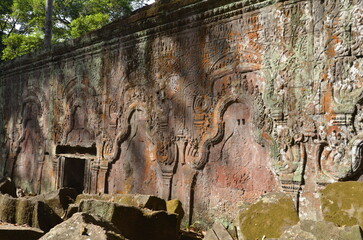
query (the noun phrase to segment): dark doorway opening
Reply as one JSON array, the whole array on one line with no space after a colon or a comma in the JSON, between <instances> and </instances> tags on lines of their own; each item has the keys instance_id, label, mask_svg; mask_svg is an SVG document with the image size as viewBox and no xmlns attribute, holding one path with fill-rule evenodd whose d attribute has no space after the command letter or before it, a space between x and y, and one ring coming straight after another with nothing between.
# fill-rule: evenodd
<instances>
[{"instance_id":1,"label":"dark doorway opening","mask_svg":"<svg viewBox=\"0 0 363 240\"><path fill-rule=\"evenodd\" d=\"M66 158L64 164L64 177L63 186L65 187L74 188L76 189L78 193L82 193L84 189L84 182L85 166L85 162L87 162L83 159L71 158Z\"/></svg>"}]
</instances>

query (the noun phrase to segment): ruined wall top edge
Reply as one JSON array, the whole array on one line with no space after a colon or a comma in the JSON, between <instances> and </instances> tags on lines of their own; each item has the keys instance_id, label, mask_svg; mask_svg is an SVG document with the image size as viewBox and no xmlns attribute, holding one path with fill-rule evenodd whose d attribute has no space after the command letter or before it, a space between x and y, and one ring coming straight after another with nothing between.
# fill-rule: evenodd
<instances>
[{"instance_id":1,"label":"ruined wall top edge","mask_svg":"<svg viewBox=\"0 0 363 240\"><path fill-rule=\"evenodd\" d=\"M49 49L41 49L34 52L0 64L0 69L3 77L45 67L50 64L72 58L82 57L85 54L97 54L104 47L108 46L111 48L121 43L144 41L153 36L182 31L189 28L206 24L259 9L278 2L285 2L280 0L207 0L173 0L169 1L158 1L151 5L142 8L136 11L130 16L115 21L98 30L93 31L81 37L58 44L54 45ZM286 1L289 2L297 2L297 0Z\"/></svg>"}]
</instances>

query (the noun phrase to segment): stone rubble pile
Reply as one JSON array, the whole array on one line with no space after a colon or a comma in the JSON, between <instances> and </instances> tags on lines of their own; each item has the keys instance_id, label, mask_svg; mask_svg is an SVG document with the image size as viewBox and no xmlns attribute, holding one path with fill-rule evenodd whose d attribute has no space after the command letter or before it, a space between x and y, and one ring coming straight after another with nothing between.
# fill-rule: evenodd
<instances>
[{"instance_id":1,"label":"stone rubble pile","mask_svg":"<svg viewBox=\"0 0 363 240\"><path fill-rule=\"evenodd\" d=\"M166 201L155 196L134 194L78 194L73 189L65 188L37 196L13 197L8 194L13 194L15 188L11 187L9 179L4 179L0 184L0 240L31 240L35 239L50 240L141 240L193 240L202 239L199 234L189 234L184 230L180 230L183 217L185 213L179 200ZM230 226L217 219L211 228L204 233L204 240L332 240L362 240L363 210L363 183L357 182L340 182L329 185L320 192L320 198L322 209L320 220L307 220L299 218L293 201L287 193L270 193L263 196L252 204L245 204L241 206L236 221Z\"/></svg>"},{"instance_id":2,"label":"stone rubble pile","mask_svg":"<svg viewBox=\"0 0 363 240\"><path fill-rule=\"evenodd\" d=\"M178 239L180 223L184 213L180 201L174 200L168 202L155 196L134 194L79 194L74 189L66 188L35 196L16 197L16 188L9 179L3 179L0 183L0 239L5 240L60 239L75 239L116 240L120 239L141 240L145 239L166 240Z\"/></svg>"}]
</instances>

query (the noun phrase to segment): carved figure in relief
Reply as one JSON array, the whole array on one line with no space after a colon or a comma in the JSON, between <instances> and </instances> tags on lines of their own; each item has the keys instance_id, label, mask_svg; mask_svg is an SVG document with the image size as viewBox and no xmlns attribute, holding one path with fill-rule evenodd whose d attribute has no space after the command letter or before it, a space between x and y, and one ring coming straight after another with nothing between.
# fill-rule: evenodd
<instances>
[{"instance_id":1,"label":"carved figure in relief","mask_svg":"<svg viewBox=\"0 0 363 240\"><path fill-rule=\"evenodd\" d=\"M279 144L280 148L278 160L274 164L275 169L278 175L285 175L287 176L281 176L286 180L292 180L297 178L294 175L300 167L301 170L304 159L304 155L305 149L303 144L304 136L302 133L297 133L293 134L289 129L283 129L278 137L280 143ZM299 179L302 176L298 176ZM300 127L296 129L301 129ZM287 175L292 175L288 177Z\"/></svg>"},{"instance_id":2,"label":"carved figure in relief","mask_svg":"<svg viewBox=\"0 0 363 240\"><path fill-rule=\"evenodd\" d=\"M12 176L15 180L16 184L28 192L36 193L40 191L41 172L42 172L44 157L44 140L39 119L41 115L42 108L37 98L32 96L25 100L22 111L22 135L21 135L17 145L17 154L14 165L13 176Z\"/></svg>"},{"instance_id":3,"label":"carved figure in relief","mask_svg":"<svg viewBox=\"0 0 363 240\"><path fill-rule=\"evenodd\" d=\"M99 109L98 100L95 93L95 89L91 86L87 86L79 82L80 81L76 77L68 82L65 88L63 89L64 103L66 107L65 125L63 130L63 134L62 144L65 144L89 146L94 145L96 140L94 137L100 135L100 118L98 117Z\"/></svg>"},{"instance_id":4,"label":"carved figure in relief","mask_svg":"<svg viewBox=\"0 0 363 240\"><path fill-rule=\"evenodd\" d=\"M72 123L71 128L72 130L68 133L67 138L67 143L72 143L70 144L78 145L82 143L83 142L90 143L88 142L94 141L92 134L87 128L87 121L86 117L87 115L84 110L84 109L78 106L74 109L74 110L73 114L71 118Z\"/></svg>"}]
</instances>

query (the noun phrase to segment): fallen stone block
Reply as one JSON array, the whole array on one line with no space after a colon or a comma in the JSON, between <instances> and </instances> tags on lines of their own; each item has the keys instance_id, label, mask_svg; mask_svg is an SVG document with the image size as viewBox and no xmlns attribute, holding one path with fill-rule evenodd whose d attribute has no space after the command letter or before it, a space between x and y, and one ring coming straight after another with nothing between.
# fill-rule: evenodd
<instances>
[{"instance_id":1,"label":"fallen stone block","mask_svg":"<svg viewBox=\"0 0 363 240\"><path fill-rule=\"evenodd\" d=\"M15 221L14 223L21 225L25 224L30 225L33 223L33 217L34 213L37 203L34 202L24 198L18 198L17 200L16 198L15 213ZM36 219L34 219L34 224L36 224ZM32 226L36 227L40 227L38 225L36 226L32 225Z\"/></svg>"},{"instance_id":2,"label":"fallen stone block","mask_svg":"<svg viewBox=\"0 0 363 240\"><path fill-rule=\"evenodd\" d=\"M16 210L17 202L18 200L7 195L2 195L1 193L0 198L0 221L6 222L9 223L16 223L15 219L16 214Z\"/></svg>"},{"instance_id":3,"label":"fallen stone block","mask_svg":"<svg viewBox=\"0 0 363 240\"><path fill-rule=\"evenodd\" d=\"M66 214L64 218L65 220L71 218L74 214L78 212L79 206L78 204L70 204L68 207Z\"/></svg>"},{"instance_id":4,"label":"fallen stone block","mask_svg":"<svg viewBox=\"0 0 363 240\"><path fill-rule=\"evenodd\" d=\"M146 238L149 240L170 240L177 239L177 214L170 214L165 211L152 211L148 209L143 209L131 206L127 206L114 203L96 200L82 200L79 207L79 211L94 215L112 223L124 237L134 240L145 240Z\"/></svg>"},{"instance_id":5,"label":"fallen stone block","mask_svg":"<svg viewBox=\"0 0 363 240\"><path fill-rule=\"evenodd\" d=\"M150 195L132 194L100 194L102 195L96 194L82 194L77 196L75 203L78 204L82 201L80 200L92 199L117 203L122 205L131 206L150 209L151 210L159 211L160 210L166 210L166 204L165 200L162 199L155 196Z\"/></svg>"},{"instance_id":6,"label":"fallen stone block","mask_svg":"<svg viewBox=\"0 0 363 240\"><path fill-rule=\"evenodd\" d=\"M0 227L0 239L3 240L36 240L43 236L44 232L36 228L27 227L23 226L17 226L5 224L1 224Z\"/></svg>"},{"instance_id":7,"label":"fallen stone block","mask_svg":"<svg viewBox=\"0 0 363 240\"><path fill-rule=\"evenodd\" d=\"M213 224L212 228L208 230L205 237L204 236L204 240L221 240L219 239L228 240L233 240L232 236L229 233L221 223L217 222Z\"/></svg>"},{"instance_id":8,"label":"fallen stone block","mask_svg":"<svg viewBox=\"0 0 363 240\"><path fill-rule=\"evenodd\" d=\"M112 224L98 218L94 216L84 213L75 213L71 218L56 226L52 229L40 239L43 240L78 240L82 239L103 240L126 240L126 238L122 237L116 228Z\"/></svg>"},{"instance_id":9,"label":"fallen stone block","mask_svg":"<svg viewBox=\"0 0 363 240\"><path fill-rule=\"evenodd\" d=\"M76 190L71 188L62 188L48 193L46 193L33 197L29 198L32 200L39 201L41 201L47 204L59 217L63 218L65 215L68 208L69 204L73 203L78 195Z\"/></svg>"},{"instance_id":10,"label":"fallen stone block","mask_svg":"<svg viewBox=\"0 0 363 240\"><path fill-rule=\"evenodd\" d=\"M174 199L166 202L166 204L167 212L173 214L177 214L178 217L177 228L180 229L181 222L183 218L185 213L183 209L182 204L179 200L175 199Z\"/></svg>"},{"instance_id":11,"label":"fallen stone block","mask_svg":"<svg viewBox=\"0 0 363 240\"><path fill-rule=\"evenodd\" d=\"M34 227L38 228L46 232L56 225L60 223L62 219L54 213L54 212L48 205L43 202L30 200L23 198L13 198L7 195L0 195L0 221L9 223L22 225L25 224Z\"/></svg>"},{"instance_id":12,"label":"fallen stone block","mask_svg":"<svg viewBox=\"0 0 363 240\"><path fill-rule=\"evenodd\" d=\"M304 220L284 232L279 239L282 240L332 240L330 239L339 240L362 240L361 228L357 225L349 227L339 227L332 222L320 221Z\"/></svg>"},{"instance_id":13,"label":"fallen stone block","mask_svg":"<svg viewBox=\"0 0 363 240\"><path fill-rule=\"evenodd\" d=\"M297 224L299 222L299 218L294 206L294 204L291 198L285 194L281 193L272 193L262 197L253 204L246 207L239 213L238 222L238 227L239 235L245 240L249 240L262 239L263 237L270 238L279 238L284 231L290 227Z\"/></svg>"},{"instance_id":14,"label":"fallen stone block","mask_svg":"<svg viewBox=\"0 0 363 240\"><path fill-rule=\"evenodd\" d=\"M15 198L16 196L17 198L16 191L16 187L14 183L15 182L12 182L10 178L6 177L5 177L0 180L0 193L3 194L7 194Z\"/></svg>"},{"instance_id":15,"label":"fallen stone block","mask_svg":"<svg viewBox=\"0 0 363 240\"><path fill-rule=\"evenodd\" d=\"M324 220L335 223L339 226L348 226L359 225L363 228L363 183L361 182L354 182L339 182L330 184L326 186L326 188L321 191L321 196L320 200L321 202L322 212Z\"/></svg>"},{"instance_id":16,"label":"fallen stone block","mask_svg":"<svg viewBox=\"0 0 363 240\"><path fill-rule=\"evenodd\" d=\"M35 208L34 208L32 224L31 226L39 228L45 232L47 232L55 226L62 222L62 219L56 214L54 212L48 205L43 202L37 201L39 202L35 202Z\"/></svg>"}]
</instances>

